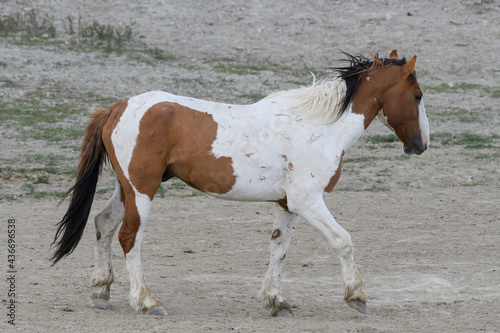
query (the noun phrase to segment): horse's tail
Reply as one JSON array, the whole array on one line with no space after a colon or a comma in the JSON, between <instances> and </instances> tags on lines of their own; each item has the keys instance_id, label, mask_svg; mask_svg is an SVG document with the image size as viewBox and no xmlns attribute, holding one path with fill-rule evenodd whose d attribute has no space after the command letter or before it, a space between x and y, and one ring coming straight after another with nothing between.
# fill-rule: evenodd
<instances>
[{"instance_id":1,"label":"horse's tail","mask_svg":"<svg viewBox=\"0 0 500 333\"><path fill-rule=\"evenodd\" d=\"M83 142L77 174L76 182L64 195L60 203L71 193L71 201L66 213L61 221L57 224L58 228L53 243L56 249L52 257L53 263L54 264L67 255L73 252L80 240L87 222L94 196L98 179L103 162L107 159L107 153L102 138L102 130L109 116L111 109L102 109L95 112L90 116L91 120L88 126Z\"/></svg>"}]
</instances>

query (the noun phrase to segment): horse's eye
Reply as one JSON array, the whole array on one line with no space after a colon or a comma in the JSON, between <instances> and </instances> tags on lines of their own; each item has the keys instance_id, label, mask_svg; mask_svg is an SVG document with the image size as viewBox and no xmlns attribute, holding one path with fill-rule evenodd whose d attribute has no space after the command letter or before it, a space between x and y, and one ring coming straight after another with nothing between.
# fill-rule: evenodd
<instances>
[{"instance_id":1,"label":"horse's eye","mask_svg":"<svg viewBox=\"0 0 500 333\"><path fill-rule=\"evenodd\" d=\"M422 95L414 95L415 100L417 103L421 103L420 102L422 98Z\"/></svg>"}]
</instances>

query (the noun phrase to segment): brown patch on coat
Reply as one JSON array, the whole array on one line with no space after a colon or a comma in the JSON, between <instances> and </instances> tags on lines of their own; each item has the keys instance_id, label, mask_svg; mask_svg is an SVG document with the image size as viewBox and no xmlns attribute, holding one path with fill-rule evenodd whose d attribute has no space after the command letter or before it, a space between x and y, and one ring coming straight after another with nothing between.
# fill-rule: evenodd
<instances>
[{"instance_id":1,"label":"brown patch on coat","mask_svg":"<svg viewBox=\"0 0 500 333\"><path fill-rule=\"evenodd\" d=\"M96 236L97 240L100 240L101 236L101 233L99 232L97 232Z\"/></svg>"},{"instance_id":2,"label":"brown patch on coat","mask_svg":"<svg viewBox=\"0 0 500 333\"><path fill-rule=\"evenodd\" d=\"M137 141L129 168L129 172L132 184L139 192L148 194L152 199L160 184L161 177L166 170L170 175L175 176L191 186L201 191L222 194L231 190L236 180L231 157L215 157L212 152L212 145L216 138L218 125L214 120L212 115L202 112L171 102L162 102L152 106L141 119Z\"/></svg>"},{"instance_id":3,"label":"brown patch on coat","mask_svg":"<svg viewBox=\"0 0 500 333\"><path fill-rule=\"evenodd\" d=\"M330 193L333 189L337 183L340 177L341 173L342 164L342 160L344 155L344 151L342 151L337 169L335 172L335 173L331 178L327 186L326 186L324 191L328 193Z\"/></svg>"},{"instance_id":4,"label":"brown patch on coat","mask_svg":"<svg viewBox=\"0 0 500 333\"><path fill-rule=\"evenodd\" d=\"M280 229L275 229L272 234L272 239L275 239L279 237L281 233Z\"/></svg>"},{"instance_id":5,"label":"brown patch on coat","mask_svg":"<svg viewBox=\"0 0 500 333\"><path fill-rule=\"evenodd\" d=\"M128 182L127 190L125 196L125 213L122 225L120 229L118 234L118 238L125 256L127 255L134 246L137 232L141 223L140 216L137 209L135 199L135 193Z\"/></svg>"},{"instance_id":6,"label":"brown patch on coat","mask_svg":"<svg viewBox=\"0 0 500 333\"><path fill-rule=\"evenodd\" d=\"M290 212L287 205L287 199L286 197L284 198L279 200L273 201L279 204L285 211L290 213Z\"/></svg>"},{"instance_id":7,"label":"brown patch on coat","mask_svg":"<svg viewBox=\"0 0 500 333\"><path fill-rule=\"evenodd\" d=\"M292 163L290 161L288 164L288 167L287 167L289 171L293 171L294 169L294 167Z\"/></svg>"}]
</instances>

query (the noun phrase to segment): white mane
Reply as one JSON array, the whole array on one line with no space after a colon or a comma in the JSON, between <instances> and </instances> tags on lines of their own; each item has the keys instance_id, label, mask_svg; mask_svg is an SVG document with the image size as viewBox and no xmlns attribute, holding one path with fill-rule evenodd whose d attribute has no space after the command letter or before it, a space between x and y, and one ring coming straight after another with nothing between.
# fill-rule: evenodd
<instances>
[{"instance_id":1,"label":"white mane","mask_svg":"<svg viewBox=\"0 0 500 333\"><path fill-rule=\"evenodd\" d=\"M336 121L341 111L342 100L346 93L346 85L343 79L336 77L332 79L325 79L318 82L314 81L310 87L305 87L271 94L264 99L281 97L296 100L297 104L290 109L291 114L301 114L312 120L315 120L325 124L330 124Z\"/></svg>"}]
</instances>

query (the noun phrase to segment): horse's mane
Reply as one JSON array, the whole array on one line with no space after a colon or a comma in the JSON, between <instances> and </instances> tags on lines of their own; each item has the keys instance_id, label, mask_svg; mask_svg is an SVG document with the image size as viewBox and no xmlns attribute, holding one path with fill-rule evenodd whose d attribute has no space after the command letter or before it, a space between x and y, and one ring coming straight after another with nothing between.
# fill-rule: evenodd
<instances>
[{"instance_id":1,"label":"horse's mane","mask_svg":"<svg viewBox=\"0 0 500 333\"><path fill-rule=\"evenodd\" d=\"M339 60L350 64L344 67L330 67L325 69L332 71L326 77L318 82L314 80L312 85L310 86L272 94L265 98L266 99L282 96L292 97L299 101L292 111L293 112L306 114L308 118L318 120L322 123L333 123L345 113L349 105L352 101L357 91L359 84L367 71L388 66L401 66L407 63L405 59L378 58L377 54L372 54L370 59L360 55L353 55L343 52L347 59ZM413 73L413 80L416 80L415 74Z\"/></svg>"}]
</instances>

